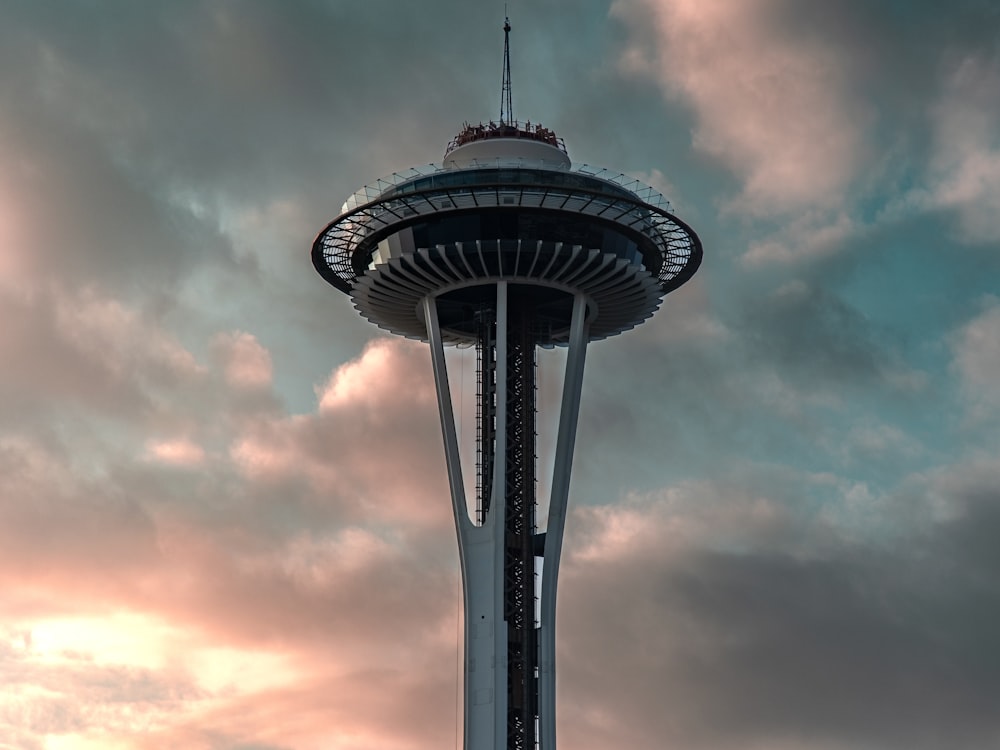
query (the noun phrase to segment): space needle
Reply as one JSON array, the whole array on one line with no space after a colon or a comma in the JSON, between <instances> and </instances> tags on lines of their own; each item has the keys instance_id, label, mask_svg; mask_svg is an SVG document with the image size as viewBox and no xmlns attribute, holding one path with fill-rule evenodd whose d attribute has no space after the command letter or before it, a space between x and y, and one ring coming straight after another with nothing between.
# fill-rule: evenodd
<instances>
[{"instance_id":1,"label":"space needle","mask_svg":"<svg viewBox=\"0 0 1000 750\"><path fill-rule=\"evenodd\" d=\"M654 315L664 296L690 280L703 259L700 239L659 193L631 178L602 169L572 165L563 140L547 127L514 119L511 94L509 21L505 21L503 70L499 121L465 125L446 147L442 163L395 173L355 192L312 244L312 263L325 280L349 296L362 316L391 333L429 342L460 556L464 596L464 750L556 750L556 592L587 343L627 331ZM547 516L542 532L536 517L536 357L538 348L567 348ZM474 346L477 354L475 512L467 502L444 346Z\"/></svg>"}]
</instances>

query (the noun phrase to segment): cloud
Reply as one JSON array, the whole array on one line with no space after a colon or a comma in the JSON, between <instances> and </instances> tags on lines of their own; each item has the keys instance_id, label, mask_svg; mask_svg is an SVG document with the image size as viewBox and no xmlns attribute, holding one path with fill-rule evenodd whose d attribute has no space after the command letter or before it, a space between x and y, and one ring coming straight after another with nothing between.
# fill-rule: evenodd
<instances>
[{"instance_id":1,"label":"cloud","mask_svg":"<svg viewBox=\"0 0 1000 750\"><path fill-rule=\"evenodd\" d=\"M461 120L492 116L502 40L491 10L451 0L433 6L374 0L359 4L146 4L11 8L0 31L0 711L0 745L29 748L272 750L412 750L455 745L461 586L427 346L379 338L309 267L308 244L353 190L382 173L435 158ZM588 2L567 20L566 2L539 3L529 24L513 18L516 94L576 145L682 196L707 249L704 269L639 331L590 348L560 601L560 742L577 747L787 750L992 748L999 730L990 698L998 693L996 508L994 307L987 271L948 253L947 220L962 243L990 245L996 120L995 12L976 2L896 8L889 3L625 2ZM546 351L539 368L542 407L559 400L551 382ZM458 406L465 436L473 433L473 395Z\"/></svg>"},{"instance_id":2,"label":"cloud","mask_svg":"<svg viewBox=\"0 0 1000 750\"><path fill-rule=\"evenodd\" d=\"M957 237L962 243L988 245L998 238L990 218L1000 187L995 133L1000 116L997 91L998 69L993 41L986 32L995 14L976 2L958 2L944 23L924 5L903 20L893 10L853 1L824 6L770 0L754 0L734 8L723 2L614 2L610 14L628 30L619 68L627 75L656 83L668 102L686 105L690 112L692 145L727 169L739 181L739 194L715 199L725 218L741 218L740 233L750 237L743 260L751 265L824 260L867 244L881 227L928 216L954 216ZM930 48L923 42L934 33L941 39Z\"/></svg>"},{"instance_id":3,"label":"cloud","mask_svg":"<svg viewBox=\"0 0 1000 750\"><path fill-rule=\"evenodd\" d=\"M143 320L136 310L129 308L116 299L102 296L85 287L77 295L58 297L55 312L55 325L61 338L71 346L78 347L82 356L95 358L108 368L110 379L122 380L139 370L143 373L171 379L195 377L202 371L194 357L171 336L160 328Z\"/></svg>"},{"instance_id":4,"label":"cloud","mask_svg":"<svg viewBox=\"0 0 1000 750\"><path fill-rule=\"evenodd\" d=\"M930 205L955 211L958 218L959 236L967 243L995 243L1000 241L1000 232L996 220L996 208L1000 199L1000 140L997 136L1000 117L1000 58L989 59L971 54L957 64L946 79L943 91L930 112L935 134L935 149L930 168L931 185L929 199Z\"/></svg>"},{"instance_id":5,"label":"cloud","mask_svg":"<svg viewBox=\"0 0 1000 750\"><path fill-rule=\"evenodd\" d=\"M36 626L32 644L15 644L0 656L5 676L0 713L0 740L18 741L18 747L42 747L38 737L57 738L68 746L87 748L273 748L360 748L375 745L403 750L452 740L453 728L446 720L454 692L453 674L430 674L427 661L404 671L382 662L373 653L361 668L345 664L344 651L318 641L303 650L275 643L258 643L249 648L217 646L197 634L141 617L117 614L97 620L68 620L61 624L76 632L60 632L59 622ZM142 667L133 648L139 647L162 663ZM452 657L424 641L427 659ZM75 650L58 649L71 643Z\"/></svg>"},{"instance_id":6,"label":"cloud","mask_svg":"<svg viewBox=\"0 0 1000 750\"><path fill-rule=\"evenodd\" d=\"M856 218L841 210L834 217L821 212L808 211L794 218L777 231L760 239L750 241L748 250L742 257L742 261L751 267L773 262L808 261L822 260L841 251L849 239L855 239L863 227L858 226Z\"/></svg>"},{"instance_id":7,"label":"cloud","mask_svg":"<svg viewBox=\"0 0 1000 750\"><path fill-rule=\"evenodd\" d=\"M237 419L206 411L195 424L194 435L228 436L233 452L209 452L191 437L150 439L130 457L102 465L88 482L45 443L25 437L0 440L0 603L9 637L0 650L6 686L0 690L0 738L30 748L57 734L81 747L188 747L413 748L452 740L455 672L434 667L456 662L458 570L436 418L430 401L412 398L414 393L430 393L425 347L406 341L379 341L328 380L340 396L313 414L292 416L266 410ZM267 361L266 352L247 334L216 337L218 379L225 382L232 360ZM383 400L350 391L349 383L378 385ZM120 331L120 314L102 330Z\"/></svg>"},{"instance_id":8,"label":"cloud","mask_svg":"<svg viewBox=\"0 0 1000 750\"><path fill-rule=\"evenodd\" d=\"M816 34L799 36L778 21L782 4L773 0L740 3L680 1L662 4L651 0L638 3L615 2L610 12L628 26L631 38L622 58L623 70L654 79L669 98L679 98L690 105L695 115L693 145L727 165L742 181L742 191L730 208L756 216L772 216L814 208L826 209L840 204L861 163L865 149L861 125L867 116L863 107L850 96L849 77L839 50Z\"/></svg>"},{"instance_id":9,"label":"cloud","mask_svg":"<svg viewBox=\"0 0 1000 750\"><path fill-rule=\"evenodd\" d=\"M320 410L352 409L362 406L374 414L384 409L386 413L393 413L393 407L408 404L417 405L425 409L436 405L436 395L428 375L429 357L425 346L412 344L405 347L392 339L382 338L371 342L359 359L340 368L318 392ZM387 387L391 383L397 387Z\"/></svg>"},{"instance_id":10,"label":"cloud","mask_svg":"<svg viewBox=\"0 0 1000 750\"><path fill-rule=\"evenodd\" d=\"M761 484L762 475L748 487L721 481L683 485L616 505L575 511L562 584L560 673L565 684L562 739L587 748L625 741L634 748L846 748L874 742L881 748L938 748L945 739L964 747L988 746L999 730L988 698L1000 687L1000 675L989 635L1000 614L1000 594L989 573L998 561L984 538L997 532L996 461L972 482L950 484L966 470L956 466L939 479L922 482L922 492L945 491L959 512L944 520L911 510L919 521L894 542L873 538L863 541L827 515L809 515L810 479L786 477L786 486Z\"/></svg>"},{"instance_id":11,"label":"cloud","mask_svg":"<svg viewBox=\"0 0 1000 750\"><path fill-rule=\"evenodd\" d=\"M0 412L6 413L8 426L39 421L40 416L61 406L67 419L79 410L100 410L104 417L135 415L151 407L154 394L198 380L204 372L193 356L171 334L132 307L89 288L65 290L53 285L0 293L0 308L6 321L0 333L0 354L7 363L0 387L3 397Z\"/></svg>"},{"instance_id":12,"label":"cloud","mask_svg":"<svg viewBox=\"0 0 1000 750\"><path fill-rule=\"evenodd\" d=\"M252 334L240 331L216 335L211 343L212 352L223 368L227 384L235 388L252 389L268 388L272 383L273 368L270 353L262 346Z\"/></svg>"},{"instance_id":13,"label":"cloud","mask_svg":"<svg viewBox=\"0 0 1000 750\"><path fill-rule=\"evenodd\" d=\"M160 461L167 464L179 466L195 467L203 463L205 459L204 449L198 443L182 438L173 440L154 440L147 443L147 455L153 460Z\"/></svg>"},{"instance_id":14,"label":"cloud","mask_svg":"<svg viewBox=\"0 0 1000 750\"><path fill-rule=\"evenodd\" d=\"M993 418L1000 409L1000 383L997 378L1000 371L1000 301L992 297L984 299L983 311L963 325L952 337L953 368L957 371L969 403L973 410L972 417L974 421Z\"/></svg>"},{"instance_id":15,"label":"cloud","mask_svg":"<svg viewBox=\"0 0 1000 750\"><path fill-rule=\"evenodd\" d=\"M902 393L918 391L924 386L924 375L906 366L888 338L858 310L831 292L801 280L793 280L782 285L758 303L747 316L743 332L752 341L755 355L762 357L784 377L816 391L835 393L862 383L875 381Z\"/></svg>"}]
</instances>

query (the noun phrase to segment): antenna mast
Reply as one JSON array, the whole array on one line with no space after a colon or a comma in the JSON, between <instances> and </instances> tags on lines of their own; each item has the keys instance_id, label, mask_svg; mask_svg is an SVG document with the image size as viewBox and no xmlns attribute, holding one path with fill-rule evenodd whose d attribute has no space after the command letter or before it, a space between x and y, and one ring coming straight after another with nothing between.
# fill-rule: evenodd
<instances>
[{"instance_id":1,"label":"antenna mast","mask_svg":"<svg viewBox=\"0 0 1000 750\"><path fill-rule=\"evenodd\" d=\"M504 49L504 64L501 96L500 119L500 123L510 125L514 124L512 108L510 63L509 48L509 33L511 29L509 22L509 18L505 17L505 22L503 28L505 34Z\"/></svg>"}]
</instances>

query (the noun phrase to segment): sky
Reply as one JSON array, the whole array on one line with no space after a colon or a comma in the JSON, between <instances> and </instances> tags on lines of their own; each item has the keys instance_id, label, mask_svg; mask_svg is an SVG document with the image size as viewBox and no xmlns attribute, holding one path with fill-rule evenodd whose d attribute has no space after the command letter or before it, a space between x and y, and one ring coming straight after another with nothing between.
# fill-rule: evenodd
<instances>
[{"instance_id":1,"label":"sky","mask_svg":"<svg viewBox=\"0 0 1000 750\"><path fill-rule=\"evenodd\" d=\"M0 0L0 722L0 749L435 750L460 743L458 565L427 346L381 335L311 268L310 244L354 190L396 170L437 161L464 121L497 119L501 77L503 4L453 0L84 2ZM510 0L514 113L564 137L572 160L628 173L660 189L705 245L701 271L639 329L590 346L560 580L558 710L560 746L577 750L979 750L1000 745L1000 166L1000 9L990 0L840 0ZM452 355L454 379L472 382L467 357Z\"/></svg>"}]
</instances>

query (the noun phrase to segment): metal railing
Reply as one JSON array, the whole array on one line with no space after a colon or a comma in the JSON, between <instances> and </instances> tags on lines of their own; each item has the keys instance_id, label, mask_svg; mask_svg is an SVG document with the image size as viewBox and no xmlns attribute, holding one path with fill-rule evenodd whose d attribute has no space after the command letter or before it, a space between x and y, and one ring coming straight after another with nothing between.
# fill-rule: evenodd
<instances>
[{"instance_id":1,"label":"metal railing","mask_svg":"<svg viewBox=\"0 0 1000 750\"><path fill-rule=\"evenodd\" d=\"M628 191L645 203L667 212L672 212L671 204L659 191L631 176L583 163L574 169L566 169L557 163L541 160L495 158L490 160L474 160L467 166L457 169L447 169L435 164L416 166L378 179L354 192L344 203L340 213L345 214L378 200L387 193L416 180L437 175L450 176L474 170L495 169L520 169L571 175L578 174L606 182Z\"/></svg>"},{"instance_id":2,"label":"metal railing","mask_svg":"<svg viewBox=\"0 0 1000 750\"><path fill-rule=\"evenodd\" d=\"M509 138L531 140L551 145L566 154L567 152L564 140L556 135L552 130L537 123L515 121L509 122L490 122L486 124L481 122L477 125L465 123L461 132L448 143L446 150L446 156L456 149L467 144L487 140L501 138Z\"/></svg>"},{"instance_id":3,"label":"metal railing","mask_svg":"<svg viewBox=\"0 0 1000 750\"><path fill-rule=\"evenodd\" d=\"M383 177L355 192L345 203L341 215L323 231L314 244L313 261L330 283L348 293L367 264L367 259L354 258L357 250L366 242L392 232L392 227L425 216L475 208L522 208L562 211L607 220L644 235L657 247L662 261L658 270L651 267L664 291L670 291L693 274L701 260L700 242L688 226L674 216L670 204L659 191L633 177L583 163L574 169L534 159L496 159L475 162L461 168L449 169L433 164L415 167Z\"/></svg>"}]
</instances>

